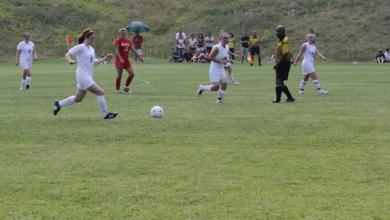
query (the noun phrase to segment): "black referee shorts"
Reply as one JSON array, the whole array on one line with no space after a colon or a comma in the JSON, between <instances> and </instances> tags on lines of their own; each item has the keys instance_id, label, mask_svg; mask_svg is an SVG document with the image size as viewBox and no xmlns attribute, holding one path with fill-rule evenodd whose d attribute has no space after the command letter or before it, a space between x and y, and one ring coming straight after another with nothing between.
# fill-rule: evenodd
<instances>
[{"instance_id":1,"label":"black referee shorts","mask_svg":"<svg viewBox=\"0 0 390 220\"><path fill-rule=\"evenodd\" d=\"M286 61L282 63L281 63L279 67L276 70L276 81L281 80L279 81L283 81L288 80L289 72L291 67L291 63L290 61Z\"/></svg>"}]
</instances>

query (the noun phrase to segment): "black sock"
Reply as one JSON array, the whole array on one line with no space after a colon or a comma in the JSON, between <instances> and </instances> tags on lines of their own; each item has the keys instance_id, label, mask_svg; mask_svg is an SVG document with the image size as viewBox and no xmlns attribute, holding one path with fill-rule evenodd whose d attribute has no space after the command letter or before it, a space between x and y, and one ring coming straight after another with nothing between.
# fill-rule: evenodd
<instances>
[{"instance_id":1,"label":"black sock","mask_svg":"<svg viewBox=\"0 0 390 220\"><path fill-rule=\"evenodd\" d=\"M276 100L276 102L280 102L281 98L282 90L282 86L276 86L275 88L276 96L275 102Z\"/></svg>"},{"instance_id":2,"label":"black sock","mask_svg":"<svg viewBox=\"0 0 390 220\"><path fill-rule=\"evenodd\" d=\"M259 65L261 65L261 58L258 59Z\"/></svg>"},{"instance_id":3,"label":"black sock","mask_svg":"<svg viewBox=\"0 0 390 220\"><path fill-rule=\"evenodd\" d=\"M293 98L287 86L285 85L284 84L282 91L283 89L283 91L286 95L288 99L292 99Z\"/></svg>"}]
</instances>

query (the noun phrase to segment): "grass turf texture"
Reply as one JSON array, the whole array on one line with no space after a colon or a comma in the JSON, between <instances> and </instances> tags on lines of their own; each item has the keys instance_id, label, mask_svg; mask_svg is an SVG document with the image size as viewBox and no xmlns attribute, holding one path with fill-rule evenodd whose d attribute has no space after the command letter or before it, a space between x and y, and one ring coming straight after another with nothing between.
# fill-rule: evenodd
<instances>
[{"instance_id":1,"label":"grass turf texture","mask_svg":"<svg viewBox=\"0 0 390 220\"><path fill-rule=\"evenodd\" d=\"M271 104L274 94L274 75L271 65L251 67L244 65L234 65L236 77L242 84L235 86L230 85L223 105L215 105L215 93L207 93L199 97L195 94L198 85L208 83L208 65L154 63L139 65L135 64L136 78L130 95L114 95L115 71L113 65L101 65L95 68L95 80L105 89L109 109L121 113L115 120L103 121L94 94L88 94L83 102L62 109L57 117L52 116L51 107L54 100L67 97L75 92L74 66L66 65L64 61L38 61L33 64L32 89L22 92L18 91L21 71L10 63L0 63L0 219L219 219L389 219L390 194L389 181L390 170L389 101L387 93L390 79L389 65L318 63L317 68L322 86L330 92L328 96L321 97L313 91L311 82L303 96L296 95L296 103ZM300 66L292 69L287 85L295 95L301 76ZM161 105L165 111L163 119L150 119L148 110L155 105Z\"/></svg>"}]
</instances>

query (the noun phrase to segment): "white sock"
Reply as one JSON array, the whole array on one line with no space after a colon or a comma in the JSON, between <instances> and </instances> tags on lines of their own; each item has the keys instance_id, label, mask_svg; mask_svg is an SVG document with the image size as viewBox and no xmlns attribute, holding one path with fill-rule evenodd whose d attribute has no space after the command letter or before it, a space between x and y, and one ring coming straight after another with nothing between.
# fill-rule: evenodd
<instances>
[{"instance_id":1,"label":"white sock","mask_svg":"<svg viewBox=\"0 0 390 220\"><path fill-rule=\"evenodd\" d=\"M224 95L225 95L225 90L221 90L221 88L218 93L217 99L223 99Z\"/></svg>"},{"instance_id":2,"label":"white sock","mask_svg":"<svg viewBox=\"0 0 390 220\"><path fill-rule=\"evenodd\" d=\"M27 75L26 79L26 83L27 85L31 85L31 77L28 77Z\"/></svg>"},{"instance_id":3,"label":"white sock","mask_svg":"<svg viewBox=\"0 0 390 220\"><path fill-rule=\"evenodd\" d=\"M304 91L306 89L307 81L301 80L299 87L299 90Z\"/></svg>"},{"instance_id":4,"label":"white sock","mask_svg":"<svg viewBox=\"0 0 390 220\"><path fill-rule=\"evenodd\" d=\"M211 91L212 85L206 85L208 86L203 86L203 90L205 91L209 91L207 92Z\"/></svg>"},{"instance_id":5,"label":"white sock","mask_svg":"<svg viewBox=\"0 0 390 220\"><path fill-rule=\"evenodd\" d=\"M25 88L26 82L26 80L22 79L21 78L20 86L21 88Z\"/></svg>"},{"instance_id":6,"label":"white sock","mask_svg":"<svg viewBox=\"0 0 390 220\"><path fill-rule=\"evenodd\" d=\"M60 108L61 107L62 107L73 104L74 102L75 104L75 96L69 96L69 97L63 100L59 101Z\"/></svg>"},{"instance_id":7,"label":"white sock","mask_svg":"<svg viewBox=\"0 0 390 220\"><path fill-rule=\"evenodd\" d=\"M233 73L232 72L229 76L229 77L231 81L232 82L236 81L234 79Z\"/></svg>"},{"instance_id":8,"label":"white sock","mask_svg":"<svg viewBox=\"0 0 390 220\"><path fill-rule=\"evenodd\" d=\"M109 113L107 105L105 98L105 96L103 95L101 96L97 96L97 98L98 104L103 114L103 116L105 116Z\"/></svg>"},{"instance_id":9,"label":"white sock","mask_svg":"<svg viewBox=\"0 0 390 220\"><path fill-rule=\"evenodd\" d=\"M314 87L318 92L321 88L319 80L313 80L312 82Z\"/></svg>"}]
</instances>

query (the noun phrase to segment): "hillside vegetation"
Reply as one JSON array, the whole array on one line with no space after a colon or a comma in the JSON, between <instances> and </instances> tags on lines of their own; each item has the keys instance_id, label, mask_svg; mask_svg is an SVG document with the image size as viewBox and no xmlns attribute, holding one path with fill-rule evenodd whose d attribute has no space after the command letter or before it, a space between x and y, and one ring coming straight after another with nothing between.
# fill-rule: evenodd
<instances>
[{"instance_id":1,"label":"hillside vegetation","mask_svg":"<svg viewBox=\"0 0 390 220\"><path fill-rule=\"evenodd\" d=\"M22 39L21 35L25 30L33 33L32 39L37 45L37 49L41 57L55 57L62 56L67 50L65 39L67 35L77 36L80 31L88 26L92 28L98 33L96 45L97 53L112 49L112 42L116 36L119 28L126 25L132 21L139 20L143 21L150 26L151 32L146 34L145 51L148 56L163 57L168 56L170 48L174 46L174 34L180 28L188 34L211 31L215 35L222 29L240 36L242 32L255 30L260 33L263 41L263 56L271 55L274 39L274 29L277 24L284 24L296 52L303 40L305 34L312 28L318 35L318 47L333 60L371 60L378 49L390 47L388 41L390 21L390 8L385 1L375 0L298 0L294 1L272 0L259 0L255 1L245 0L228 1L220 0L203 0L191 1L169 0L160 1L156 0L88 0L81 1L59 0L50 1L46 0L0 0L0 56L2 60L14 58L16 44Z\"/></svg>"}]
</instances>

